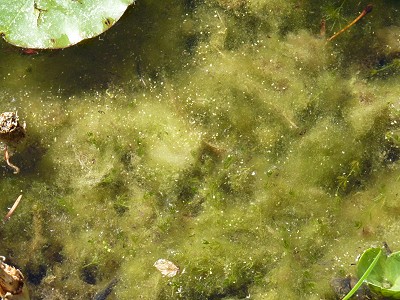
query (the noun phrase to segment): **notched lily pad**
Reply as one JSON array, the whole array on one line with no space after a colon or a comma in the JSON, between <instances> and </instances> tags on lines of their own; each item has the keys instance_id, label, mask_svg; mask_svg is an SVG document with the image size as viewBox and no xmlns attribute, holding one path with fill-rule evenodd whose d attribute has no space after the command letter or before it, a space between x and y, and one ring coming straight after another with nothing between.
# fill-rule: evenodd
<instances>
[{"instance_id":1,"label":"notched lily pad","mask_svg":"<svg viewBox=\"0 0 400 300\"><path fill-rule=\"evenodd\" d=\"M365 281L373 292L391 299L400 299L400 252L395 252L387 256L382 253L377 263ZM357 276L361 277L365 272L380 250L379 248L371 248L366 250L360 258L357 265Z\"/></svg>"},{"instance_id":2,"label":"notched lily pad","mask_svg":"<svg viewBox=\"0 0 400 300\"><path fill-rule=\"evenodd\" d=\"M27 0L2 0L0 3L0 32L5 40L10 43L23 48L45 49L64 48L75 44L85 39L95 37L114 25L116 21L120 18L130 4L134 3L136 0Z\"/></svg>"}]
</instances>

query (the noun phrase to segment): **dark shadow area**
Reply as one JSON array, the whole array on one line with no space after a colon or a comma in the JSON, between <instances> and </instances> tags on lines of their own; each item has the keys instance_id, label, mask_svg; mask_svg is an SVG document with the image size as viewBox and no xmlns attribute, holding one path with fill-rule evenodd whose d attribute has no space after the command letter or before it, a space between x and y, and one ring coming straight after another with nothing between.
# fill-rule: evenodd
<instances>
[{"instance_id":1,"label":"dark shadow area","mask_svg":"<svg viewBox=\"0 0 400 300\"><path fill-rule=\"evenodd\" d=\"M16 164L21 170L21 174L26 175L31 175L35 174L39 171L38 166L41 160L45 154L48 149L42 143L39 136L34 136L30 135L28 138L26 147L20 152L16 152L14 156L11 158L12 162ZM9 168L8 169L11 174L13 170Z\"/></svg>"},{"instance_id":2,"label":"dark shadow area","mask_svg":"<svg viewBox=\"0 0 400 300\"><path fill-rule=\"evenodd\" d=\"M46 276L47 271L47 267L43 264L36 265L33 263L28 263L28 264L25 269L25 271L27 275L28 282L34 285L39 285L44 277Z\"/></svg>"},{"instance_id":3,"label":"dark shadow area","mask_svg":"<svg viewBox=\"0 0 400 300\"><path fill-rule=\"evenodd\" d=\"M20 49L12 46L2 40L0 47L2 54L0 58L0 86L26 88L30 90L51 91L69 95L92 89L105 89L111 84L129 83L133 85L139 85L143 76L149 79L157 78L160 72L172 72L183 67L186 60L182 57L182 53L187 56L190 51L185 51L186 47L192 49L195 35L182 29L187 8L182 1L161 2L157 1L139 1L136 5L130 6L115 26L99 36L62 50L41 50L37 53L27 54Z\"/></svg>"}]
</instances>

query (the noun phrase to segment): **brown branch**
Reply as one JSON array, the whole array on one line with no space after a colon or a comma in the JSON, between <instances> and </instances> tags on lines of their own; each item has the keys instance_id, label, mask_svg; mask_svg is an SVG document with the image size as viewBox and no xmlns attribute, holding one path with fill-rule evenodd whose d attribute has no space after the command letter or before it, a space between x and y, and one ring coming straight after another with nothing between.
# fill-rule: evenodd
<instances>
[{"instance_id":1,"label":"brown branch","mask_svg":"<svg viewBox=\"0 0 400 300\"><path fill-rule=\"evenodd\" d=\"M4 218L3 217L3 222L7 221L11 216L19 204L20 201L22 197L22 193L16 200L11 208Z\"/></svg>"},{"instance_id":2,"label":"brown branch","mask_svg":"<svg viewBox=\"0 0 400 300\"><path fill-rule=\"evenodd\" d=\"M14 174L18 174L20 171L20 169L9 161L10 157L8 150L8 148L9 147L5 146L4 158L5 158L7 165L14 169Z\"/></svg>"},{"instance_id":3,"label":"brown branch","mask_svg":"<svg viewBox=\"0 0 400 300\"><path fill-rule=\"evenodd\" d=\"M341 34L347 30L356 23L360 20L366 15L370 12L372 11L373 5L369 3L359 16L355 19L349 24L331 37L327 40L328 42L331 41Z\"/></svg>"}]
</instances>

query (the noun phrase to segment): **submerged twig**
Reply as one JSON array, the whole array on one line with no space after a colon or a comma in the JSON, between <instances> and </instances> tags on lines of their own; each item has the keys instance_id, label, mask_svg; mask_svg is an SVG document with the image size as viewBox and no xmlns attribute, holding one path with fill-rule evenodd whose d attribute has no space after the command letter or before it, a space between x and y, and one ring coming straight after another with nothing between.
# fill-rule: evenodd
<instances>
[{"instance_id":1,"label":"submerged twig","mask_svg":"<svg viewBox=\"0 0 400 300\"><path fill-rule=\"evenodd\" d=\"M331 41L341 34L347 30L361 19L370 12L372 11L373 6L372 4L368 4L364 10L362 11L360 15L349 24L338 32L329 38L327 41Z\"/></svg>"},{"instance_id":2,"label":"submerged twig","mask_svg":"<svg viewBox=\"0 0 400 300\"><path fill-rule=\"evenodd\" d=\"M105 300L111 293L114 288L118 282L118 278L114 278L105 288L105 289L99 292L94 296L93 300Z\"/></svg>"},{"instance_id":3,"label":"submerged twig","mask_svg":"<svg viewBox=\"0 0 400 300\"><path fill-rule=\"evenodd\" d=\"M323 39L325 37L326 31L326 20L324 19L322 19L320 25L320 35Z\"/></svg>"},{"instance_id":4,"label":"submerged twig","mask_svg":"<svg viewBox=\"0 0 400 300\"><path fill-rule=\"evenodd\" d=\"M16 200L13 205L9 211L3 219L4 222L8 220L11 216L19 204L22 197L22 193Z\"/></svg>"},{"instance_id":5,"label":"submerged twig","mask_svg":"<svg viewBox=\"0 0 400 300\"><path fill-rule=\"evenodd\" d=\"M5 146L4 153L4 157L6 161L7 165L14 169L14 174L18 174L20 171L20 169L9 161L10 157L8 150L8 148L9 147Z\"/></svg>"},{"instance_id":6,"label":"submerged twig","mask_svg":"<svg viewBox=\"0 0 400 300\"><path fill-rule=\"evenodd\" d=\"M204 140L202 140L201 151L204 152L211 154L217 157L219 157L223 155L227 150L223 148L219 147Z\"/></svg>"}]
</instances>

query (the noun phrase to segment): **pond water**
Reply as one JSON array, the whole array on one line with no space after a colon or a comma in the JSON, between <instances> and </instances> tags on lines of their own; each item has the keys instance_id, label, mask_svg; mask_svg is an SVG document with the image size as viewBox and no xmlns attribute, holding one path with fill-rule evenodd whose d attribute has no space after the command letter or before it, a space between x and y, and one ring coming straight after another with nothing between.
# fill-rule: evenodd
<instances>
[{"instance_id":1,"label":"pond water","mask_svg":"<svg viewBox=\"0 0 400 300\"><path fill-rule=\"evenodd\" d=\"M351 29L327 44L326 39L359 15L368 2L324 1L231 0L167 1L141 0L132 6L115 26L101 36L63 50L43 51L36 55L25 55L5 42L1 43L0 87L0 111L15 111L27 125L27 136L10 160L22 170L16 176L4 161L1 168L1 209L5 215L19 194L23 195L21 202L9 221L1 226L1 253L25 275L32 299L91 299L111 282L115 285L109 299L335 299L330 283L333 278L355 275L355 259L366 249L387 242L393 250L400 250L399 194L400 98L399 70L400 36L399 1L383 1ZM152 265L159 259L169 260L181 269L175 277L165 277ZM326 21L325 34L321 30L321 19Z\"/></svg>"}]
</instances>

